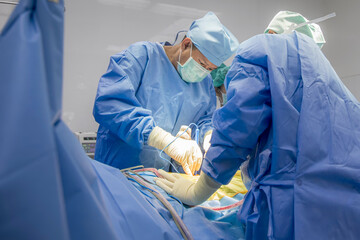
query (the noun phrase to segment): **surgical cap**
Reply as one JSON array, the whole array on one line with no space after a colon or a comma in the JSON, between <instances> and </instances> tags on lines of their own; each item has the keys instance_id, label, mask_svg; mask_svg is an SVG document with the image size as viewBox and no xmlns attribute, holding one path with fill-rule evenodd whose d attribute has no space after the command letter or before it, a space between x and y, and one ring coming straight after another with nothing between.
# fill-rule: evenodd
<instances>
[{"instance_id":1,"label":"surgical cap","mask_svg":"<svg viewBox=\"0 0 360 240\"><path fill-rule=\"evenodd\" d=\"M323 34L319 25L314 23L311 23L298 28L295 27L300 24L309 21L305 17L298 13L289 11L281 11L276 14L265 31L267 34L271 29L278 34L287 33L291 30L294 30L301 33L305 34L311 38L317 43L320 48L324 45L325 41Z\"/></svg>"},{"instance_id":2,"label":"surgical cap","mask_svg":"<svg viewBox=\"0 0 360 240\"><path fill-rule=\"evenodd\" d=\"M193 43L204 56L212 63L217 66L220 66L221 64L235 53L239 45L239 43L235 36L224 26L221 23L215 14L209 11L205 16L199 19L194 21L190 27L186 35L191 39Z\"/></svg>"},{"instance_id":3,"label":"surgical cap","mask_svg":"<svg viewBox=\"0 0 360 240\"><path fill-rule=\"evenodd\" d=\"M225 65L226 64L221 64L218 68L211 71L211 76L213 80L213 83L214 87L220 87L224 82L225 77L230 67Z\"/></svg>"}]
</instances>

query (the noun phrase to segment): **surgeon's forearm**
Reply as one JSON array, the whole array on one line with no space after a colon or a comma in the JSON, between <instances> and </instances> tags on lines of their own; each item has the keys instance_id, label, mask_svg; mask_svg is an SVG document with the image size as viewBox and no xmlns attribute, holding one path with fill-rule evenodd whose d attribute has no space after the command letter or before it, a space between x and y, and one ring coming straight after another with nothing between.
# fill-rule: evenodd
<instances>
[{"instance_id":1,"label":"surgeon's forearm","mask_svg":"<svg viewBox=\"0 0 360 240\"><path fill-rule=\"evenodd\" d=\"M103 110L110 108L111 104L108 100L96 100L94 107L93 114L96 121L101 125L109 130L113 134L124 141L128 144L135 148L141 149L147 142L149 136L151 132L155 126L155 121L151 115L145 115L145 113L141 116L140 114L136 114L136 111L141 112L145 112L140 108L134 106L135 111L131 111L131 113L117 109L115 105L113 108L113 112L105 111ZM126 116L132 114L138 116L131 118Z\"/></svg>"},{"instance_id":2,"label":"surgeon's forearm","mask_svg":"<svg viewBox=\"0 0 360 240\"><path fill-rule=\"evenodd\" d=\"M171 135L171 134L161 128L157 126L156 127L152 129L151 133L149 135L147 144L150 146L154 147L161 150L162 149L164 148L171 142L176 138Z\"/></svg>"},{"instance_id":3,"label":"surgeon's forearm","mask_svg":"<svg viewBox=\"0 0 360 240\"><path fill-rule=\"evenodd\" d=\"M221 187L221 184L217 182L210 177L205 174L205 173L201 172L200 176L197 182L192 187L190 190L189 195L186 202L183 203L185 203L192 206L200 204L207 200L207 199Z\"/></svg>"}]
</instances>

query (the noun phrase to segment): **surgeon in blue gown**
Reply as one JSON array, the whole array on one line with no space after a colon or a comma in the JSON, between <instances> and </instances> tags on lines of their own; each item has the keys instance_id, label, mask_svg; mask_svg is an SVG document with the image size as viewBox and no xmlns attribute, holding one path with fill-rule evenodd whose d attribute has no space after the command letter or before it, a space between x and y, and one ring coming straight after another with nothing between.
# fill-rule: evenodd
<instances>
[{"instance_id":1,"label":"surgeon in blue gown","mask_svg":"<svg viewBox=\"0 0 360 240\"><path fill-rule=\"evenodd\" d=\"M249 178L249 190L238 216L246 227L246 239L358 239L360 232L359 223L360 207L360 104L343 84L319 47L325 43L319 25L309 24L288 34L282 34L286 30L299 24L299 16L303 23L308 21L299 14L291 12L280 12L265 31L278 34L261 34L241 43L225 80L228 102L213 114L214 129L211 140L211 145L206 155L198 183L193 184L179 176L160 171L164 178L156 180L158 185L187 204L194 205L201 203L223 184L228 184L242 163L247 162L247 166L244 170Z\"/></svg>"},{"instance_id":2,"label":"surgeon in blue gown","mask_svg":"<svg viewBox=\"0 0 360 240\"><path fill-rule=\"evenodd\" d=\"M238 45L238 41L228 29L222 25L214 13L210 12L203 17L193 22L181 43L175 46L149 42L140 42L133 44L122 52L111 57L107 72L100 79L93 111L94 118L99 124L95 154L95 159L120 169L140 165L147 167L163 168L168 171L170 163L159 157L159 150L171 143L181 126L196 123L200 130L200 144L203 144L204 135L212 129L211 119L216 106L216 99L213 85L209 73L236 52ZM165 153L175 160L177 166L182 166L186 173L191 174L200 168L202 157L202 153L197 143L191 139L179 138L165 149Z\"/></svg>"}]
</instances>

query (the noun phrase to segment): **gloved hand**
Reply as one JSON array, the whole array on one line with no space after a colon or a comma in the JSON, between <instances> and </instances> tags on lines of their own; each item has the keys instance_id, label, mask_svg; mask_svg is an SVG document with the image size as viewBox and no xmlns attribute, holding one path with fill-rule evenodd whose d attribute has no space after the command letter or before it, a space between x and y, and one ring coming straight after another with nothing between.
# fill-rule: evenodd
<instances>
[{"instance_id":1,"label":"gloved hand","mask_svg":"<svg viewBox=\"0 0 360 240\"><path fill-rule=\"evenodd\" d=\"M180 136L180 138L188 140L191 140L191 128L185 125L182 125L179 131L176 135L176 137ZM187 130L184 134L183 132L187 129Z\"/></svg>"},{"instance_id":2,"label":"gloved hand","mask_svg":"<svg viewBox=\"0 0 360 240\"><path fill-rule=\"evenodd\" d=\"M205 152L205 154L206 154L211 145L210 142L212 134L212 130L209 130L204 136L203 144L203 148Z\"/></svg>"},{"instance_id":3,"label":"gloved hand","mask_svg":"<svg viewBox=\"0 0 360 240\"><path fill-rule=\"evenodd\" d=\"M195 183L180 176L180 174L171 174L164 171L160 169L158 170L159 174L165 178L156 178L154 179L157 185L162 188L171 195L176 197L180 199L184 203L192 206L197 205L205 201L215 192L220 188L221 184L215 181L202 172L201 173L199 178L197 182Z\"/></svg>"},{"instance_id":4,"label":"gloved hand","mask_svg":"<svg viewBox=\"0 0 360 240\"><path fill-rule=\"evenodd\" d=\"M202 153L199 147L195 141L191 140L187 140L179 138L172 142L175 138L174 136L159 127L155 127L150 134L148 140L148 145L152 146L160 150L165 148L169 144L170 144L164 151L165 153L176 161L181 164L186 174L193 175L194 172L199 170L201 165L202 159Z\"/></svg>"}]
</instances>

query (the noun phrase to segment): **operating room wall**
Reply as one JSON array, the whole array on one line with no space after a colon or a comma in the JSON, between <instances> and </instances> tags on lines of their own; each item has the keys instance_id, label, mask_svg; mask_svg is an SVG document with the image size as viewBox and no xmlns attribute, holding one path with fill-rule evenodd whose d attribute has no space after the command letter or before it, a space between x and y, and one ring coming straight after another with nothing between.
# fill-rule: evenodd
<instances>
[{"instance_id":1,"label":"operating room wall","mask_svg":"<svg viewBox=\"0 0 360 240\"><path fill-rule=\"evenodd\" d=\"M327 41L323 51L339 76L343 82L359 101L360 99L360 41L359 20L358 20L360 8L360 0L347 0L343 1L333 0L327 0L326 3L329 11L336 11L337 16L328 22L324 22L325 34Z\"/></svg>"},{"instance_id":2,"label":"operating room wall","mask_svg":"<svg viewBox=\"0 0 360 240\"><path fill-rule=\"evenodd\" d=\"M317 18L335 11L337 16L320 24L323 30L327 42L322 50L346 85L355 96L360 100L360 47L357 43L360 35L356 21L356 16L360 8L360 1L356 0L271 0L226 0L218 1L200 0L194 1L186 0L180 1L158 0L79 0L73 1L65 0L66 9L65 16L63 110L63 118L73 131L96 131L98 126L92 115L92 110L99 79L106 72L110 56L121 51L131 44L138 41L173 41L177 31L187 29L193 20L203 16L208 10L216 13L224 25L237 36L240 42L262 32L276 13L281 10L290 10L300 12L310 19ZM10 13L11 6L0 5L0 26L1 28ZM231 58L225 64L231 64Z\"/></svg>"}]
</instances>

